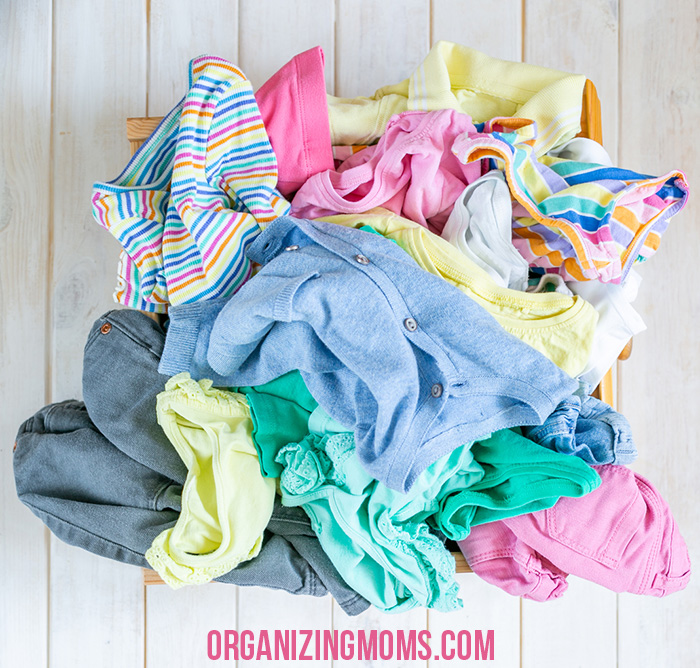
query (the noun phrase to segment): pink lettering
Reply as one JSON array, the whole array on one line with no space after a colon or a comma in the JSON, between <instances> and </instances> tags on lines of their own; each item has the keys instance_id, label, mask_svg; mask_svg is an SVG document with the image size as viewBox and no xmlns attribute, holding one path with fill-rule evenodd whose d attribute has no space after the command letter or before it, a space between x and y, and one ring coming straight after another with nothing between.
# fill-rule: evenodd
<instances>
[{"instance_id":1,"label":"pink lettering","mask_svg":"<svg viewBox=\"0 0 700 668\"><path fill-rule=\"evenodd\" d=\"M382 630L379 635L379 653L382 660L387 660L393 657L393 633L388 630Z\"/></svg>"},{"instance_id":2,"label":"pink lettering","mask_svg":"<svg viewBox=\"0 0 700 668\"><path fill-rule=\"evenodd\" d=\"M240 633L240 657L245 660L249 660L253 659L255 652L255 642L254 633L250 630L245 630ZM247 637L250 639L246 642Z\"/></svg>"},{"instance_id":3,"label":"pink lettering","mask_svg":"<svg viewBox=\"0 0 700 668\"><path fill-rule=\"evenodd\" d=\"M455 636L454 632L450 630L445 630L442 635L441 650L441 655L443 659L450 660L454 658L455 654L454 649L448 649L447 642L448 637L454 644Z\"/></svg>"},{"instance_id":4,"label":"pink lettering","mask_svg":"<svg viewBox=\"0 0 700 668\"><path fill-rule=\"evenodd\" d=\"M221 635L219 631L213 630L208 633L207 640L207 654L209 659L214 660L218 660L221 656ZM216 638L216 650L213 649L213 639Z\"/></svg>"},{"instance_id":5,"label":"pink lettering","mask_svg":"<svg viewBox=\"0 0 700 668\"><path fill-rule=\"evenodd\" d=\"M305 636L305 640L302 646L301 651L299 655L299 660L313 660L313 656L309 655L306 655L306 650L308 646L313 634L312 630L300 630L300 635Z\"/></svg>"},{"instance_id":6,"label":"pink lettering","mask_svg":"<svg viewBox=\"0 0 700 668\"><path fill-rule=\"evenodd\" d=\"M484 643L482 631L477 629L475 632L475 642L476 646L475 657L476 660L482 659L489 660L494 660L494 631L492 630L487 631L486 636L486 642Z\"/></svg>"},{"instance_id":7,"label":"pink lettering","mask_svg":"<svg viewBox=\"0 0 700 668\"><path fill-rule=\"evenodd\" d=\"M259 635L257 651L256 656L256 660L260 660L263 655L268 660L272 659L270 648L268 632L267 630L261 630Z\"/></svg>"},{"instance_id":8,"label":"pink lettering","mask_svg":"<svg viewBox=\"0 0 700 668\"><path fill-rule=\"evenodd\" d=\"M231 660L230 653L232 650L233 654L233 660L238 660L238 633L234 630L226 630L224 634L224 657L226 661Z\"/></svg>"},{"instance_id":9,"label":"pink lettering","mask_svg":"<svg viewBox=\"0 0 700 668\"><path fill-rule=\"evenodd\" d=\"M358 660L366 659L377 661L377 637L378 633L376 629L372 630L368 633L361 628L358 632ZM366 639L368 635L370 639Z\"/></svg>"},{"instance_id":10,"label":"pink lettering","mask_svg":"<svg viewBox=\"0 0 700 668\"><path fill-rule=\"evenodd\" d=\"M349 660L353 658L354 654L353 632L349 630L345 630L341 632L340 639L341 646L340 647L340 655L341 659L345 660Z\"/></svg>"}]
</instances>

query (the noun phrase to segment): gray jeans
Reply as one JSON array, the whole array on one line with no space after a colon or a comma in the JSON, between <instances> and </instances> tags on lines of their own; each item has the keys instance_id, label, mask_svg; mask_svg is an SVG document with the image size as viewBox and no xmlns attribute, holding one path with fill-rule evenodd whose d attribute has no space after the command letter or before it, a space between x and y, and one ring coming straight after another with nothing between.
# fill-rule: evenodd
<instances>
[{"instance_id":1,"label":"gray jeans","mask_svg":"<svg viewBox=\"0 0 700 668\"><path fill-rule=\"evenodd\" d=\"M20 427L13 463L18 497L62 540L108 558L148 568L144 554L158 534L175 524L180 511L181 491L188 471L156 421L156 395L163 390L167 378L156 371L166 336L160 326L138 311L120 310L108 312L94 323L85 348L83 375L84 402L67 401L45 407ZM299 508L287 508L277 501L258 556L217 579L222 582L282 589L292 593L322 596L330 591L348 615L360 614L370 604L344 583L318 542L306 514Z\"/></svg>"}]
</instances>

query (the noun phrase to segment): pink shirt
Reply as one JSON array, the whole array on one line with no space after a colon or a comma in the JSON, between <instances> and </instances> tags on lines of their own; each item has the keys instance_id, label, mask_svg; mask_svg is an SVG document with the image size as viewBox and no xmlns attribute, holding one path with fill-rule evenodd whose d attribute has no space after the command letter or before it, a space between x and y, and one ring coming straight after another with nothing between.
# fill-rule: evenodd
<instances>
[{"instance_id":1,"label":"pink shirt","mask_svg":"<svg viewBox=\"0 0 700 668\"><path fill-rule=\"evenodd\" d=\"M298 191L292 202L292 214L299 217L314 218L337 213L363 213L375 207L381 206L421 224L439 234L456 201L466 186L482 175L481 162L462 164L451 151L455 138L466 132L476 132L470 117L463 113L448 109L428 112L408 111L391 117L384 134L376 145L367 147L351 156L335 171L330 169L313 175Z\"/></svg>"}]
</instances>

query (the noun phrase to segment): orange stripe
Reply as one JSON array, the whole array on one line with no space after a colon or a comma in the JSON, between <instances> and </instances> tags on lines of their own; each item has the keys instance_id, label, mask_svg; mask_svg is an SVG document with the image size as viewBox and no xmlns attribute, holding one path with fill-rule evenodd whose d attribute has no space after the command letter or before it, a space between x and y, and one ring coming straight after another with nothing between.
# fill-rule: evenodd
<instances>
[{"instance_id":1,"label":"orange stripe","mask_svg":"<svg viewBox=\"0 0 700 668\"><path fill-rule=\"evenodd\" d=\"M513 232L520 237L528 240L528 244L534 254L540 257L549 257L553 266L559 266L565 261L560 251L551 250L537 233L527 227L514 229Z\"/></svg>"},{"instance_id":2,"label":"orange stripe","mask_svg":"<svg viewBox=\"0 0 700 668\"><path fill-rule=\"evenodd\" d=\"M224 144L232 138L238 136L245 134L252 131L260 129L264 129L264 125L261 123L228 134L218 141L208 145L206 150L210 150Z\"/></svg>"},{"instance_id":3,"label":"orange stripe","mask_svg":"<svg viewBox=\"0 0 700 668\"><path fill-rule=\"evenodd\" d=\"M627 207L621 206L617 206L614 210L613 218L619 222L634 234L636 233L640 226L640 223L636 215L630 211Z\"/></svg>"},{"instance_id":4,"label":"orange stripe","mask_svg":"<svg viewBox=\"0 0 700 668\"><path fill-rule=\"evenodd\" d=\"M198 67L193 68L193 73L199 73L205 69L209 67L218 67L226 70L231 71L237 74L247 81L246 77L241 71L234 67L234 66L217 61L207 60L204 64Z\"/></svg>"}]
</instances>

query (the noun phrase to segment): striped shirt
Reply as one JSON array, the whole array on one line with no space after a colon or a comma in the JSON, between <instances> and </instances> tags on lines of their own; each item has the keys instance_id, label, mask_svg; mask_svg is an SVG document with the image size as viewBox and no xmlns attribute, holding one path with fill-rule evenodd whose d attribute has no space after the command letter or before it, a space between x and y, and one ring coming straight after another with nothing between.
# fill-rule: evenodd
<instances>
[{"instance_id":1,"label":"striped shirt","mask_svg":"<svg viewBox=\"0 0 700 668\"><path fill-rule=\"evenodd\" d=\"M676 170L658 178L624 169L545 156L538 159L533 148L536 144L537 126L531 120L497 118L486 123L482 132L461 135L453 144L453 152L464 163L495 157L498 168L503 169L514 201L513 243L530 264L561 275L567 280L581 281L597 279L603 282L621 283L636 260L646 260L655 252L671 217L682 209L687 199L688 188L684 173Z\"/></svg>"},{"instance_id":2,"label":"striped shirt","mask_svg":"<svg viewBox=\"0 0 700 668\"><path fill-rule=\"evenodd\" d=\"M92 200L94 218L117 239L122 247L118 270L118 284L114 296L117 303L151 312L165 312L168 303L179 304L232 295L251 274L251 264L244 252L266 224L289 211L289 204L277 190L277 161L269 141L250 83L238 68L220 57L202 56L191 61L189 67L189 90L183 99L163 120L114 181L94 184Z\"/></svg>"}]
</instances>

